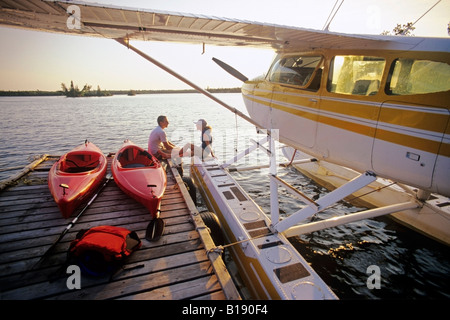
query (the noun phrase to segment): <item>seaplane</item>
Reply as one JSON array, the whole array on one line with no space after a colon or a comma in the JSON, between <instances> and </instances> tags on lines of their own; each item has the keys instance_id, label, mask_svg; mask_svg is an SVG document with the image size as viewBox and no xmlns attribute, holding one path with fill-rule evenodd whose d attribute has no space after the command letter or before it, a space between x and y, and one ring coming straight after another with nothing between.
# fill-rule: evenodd
<instances>
[{"instance_id":1,"label":"seaplane","mask_svg":"<svg viewBox=\"0 0 450 320\"><path fill-rule=\"evenodd\" d=\"M335 294L288 241L288 237L359 220L410 210L419 215L425 207L436 215L442 215L448 226L450 201L445 200L433 206L426 202L432 193L450 197L450 39L348 34L205 16L68 1L19 0L15 1L0 1L0 26L110 39L126 47L194 88L252 124L263 134L263 138L228 161L222 162L214 158L197 161L191 168L191 175L210 210L217 216L226 240L222 247L228 246L252 298L261 299L338 299ZM229 73L243 81L242 92L248 114L244 113L229 105L132 45L131 41L160 41L209 45L250 47L274 49L276 55L265 76L249 79L224 62L217 60ZM290 164L299 165L323 161L353 170L356 175L319 199L312 199L277 176L277 148L278 142L306 155L300 159L291 158ZM330 219L312 222L307 221L312 216L374 182L381 177L411 187L411 196L400 202ZM232 177L232 165L255 149L263 149L268 155L270 190L270 215L265 214ZM282 218L279 213L278 190L281 186L285 188L306 205ZM443 238L448 243L450 228L445 227Z\"/></svg>"}]
</instances>

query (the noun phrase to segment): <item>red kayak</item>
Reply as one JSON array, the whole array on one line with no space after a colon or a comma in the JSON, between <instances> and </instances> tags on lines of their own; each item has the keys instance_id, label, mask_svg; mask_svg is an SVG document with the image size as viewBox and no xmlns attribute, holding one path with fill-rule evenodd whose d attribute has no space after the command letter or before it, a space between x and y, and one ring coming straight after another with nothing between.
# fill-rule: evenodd
<instances>
[{"instance_id":1,"label":"red kayak","mask_svg":"<svg viewBox=\"0 0 450 320\"><path fill-rule=\"evenodd\" d=\"M96 191L104 178L107 170L107 161L106 157L97 146L87 141L85 143L75 148L61 157L52 167L48 176L48 184L50 191L64 218L71 216L77 207Z\"/></svg>"},{"instance_id":2,"label":"red kayak","mask_svg":"<svg viewBox=\"0 0 450 320\"><path fill-rule=\"evenodd\" d=\"M129 140L125 140L125 142L112 161L111 168L115 181L122 191L132 198L145 206L149 211L153 219L159 217L161 199L165 191L167 183L167 179L165 171L158 160L152 155L142 148L136 145Z\"/></svg>"}]
</instances>

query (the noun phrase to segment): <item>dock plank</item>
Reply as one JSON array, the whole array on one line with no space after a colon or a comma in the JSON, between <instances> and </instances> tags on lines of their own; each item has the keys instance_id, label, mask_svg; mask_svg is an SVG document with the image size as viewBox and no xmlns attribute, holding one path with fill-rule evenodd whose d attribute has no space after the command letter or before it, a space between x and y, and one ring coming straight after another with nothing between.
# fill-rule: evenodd
<instances>
[{"instance_id":1,"label":"dock plank","mask_svg":"<svg viewBox=\"0 0 450 320\"><path fill-rule=\"evenodd\" d=\"M204 277L178 284L171 285L170 287L163 287L154 289L146 292L120 298L120 300L140 299L141 300L177 300L191 298L192 296L200 293L199 298L203 300L209 299L214 300L224 300L225 296L220 291L220 286L215 275L208 277ZM215 288L217 291L213 291Z\"/></svg>"},{"instance_id":2,"label":"dock plank","mask_svg":"<svg viewBox=\"0 0 450 320\"><path fill-rule=\"evenodd\" d=\"M40 258L56 240L76 214L66 220L62 217L49 191L47 184L48 171L57 158L53 157L42 162L18 180L11 183L0 192L0 299L143 299L241 299L235 287L224 287L220 284L228 281L229 273L217 274L213 265L217 264L217 256L212 260L206 253L207 249L205 243L210 247L211 238L205 239L205 235L198 231L198 218L192 215L197 213L192 201L186 200L187 191L176 171L169 166L167 171L168 183L161 205L161 218L165 220L166 226L163 236L157 241L152 242L145 240L145 231L151 217L145 207L127 196L119 189L113 180L109 183L47 258L41 263L36 265ZM66 283L67 251L70 244L80 230L87 229L101 225L121 226L136 232L142 241L142 247L131 255L121 271L112 279L108 277L90 277L82 276L82 290L68 290Z\"/></svg>"}]
</instances>

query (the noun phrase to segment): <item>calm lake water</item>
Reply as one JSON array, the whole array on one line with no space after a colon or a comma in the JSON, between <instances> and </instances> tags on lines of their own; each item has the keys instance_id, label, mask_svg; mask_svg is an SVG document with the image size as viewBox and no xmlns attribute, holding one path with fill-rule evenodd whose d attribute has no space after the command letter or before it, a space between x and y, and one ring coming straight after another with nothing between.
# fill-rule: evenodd
<instances>
[{"instance_id":1,"label":"calm lake water","mask_svg":"<svg viewBox=\"0 0 450 320\"><path fill-rule=\"evenodd\" d=\"M166 130L171 141L179 145L189 142L199 143L200 135L193 122L205 118L213 128L214 148L217 157L224 161L251 144L250 139L260 139L253 126L200 94L167 94L163 95L149 95L78 98L74 99L62 97L0 97L0 180L7 178L19 170L5 170L14 167L25 167L35 156L43 154L60 155L87 139L101 148L104 153L115 152L119 149L124 139L129 139L146 149L149 132L156 126L156 117L162 114L167 115L170 123ZM450 252L449 248L403 227L385 217L353 223L290 239L304 257L341 299L450 299ZM257 171L235 173L234 176L265 212L269 212L269 185L267 168ZM279 169L280 176L313 198L323 195L327 191L303 176L293 168ZM339 203L317 215L316 220L361 210L346 203ZM298 210L302 204L281 189L280 208L284 215ZM369 276L366 269L372 265L379 266L381 274L381 289L369 289L366 283ZM217 96L231 105L244 111L241 94L218 94ZM240 161L241 166L267 163L268 159L262 152L258 152Z\"/></svg>"}]
</instances>

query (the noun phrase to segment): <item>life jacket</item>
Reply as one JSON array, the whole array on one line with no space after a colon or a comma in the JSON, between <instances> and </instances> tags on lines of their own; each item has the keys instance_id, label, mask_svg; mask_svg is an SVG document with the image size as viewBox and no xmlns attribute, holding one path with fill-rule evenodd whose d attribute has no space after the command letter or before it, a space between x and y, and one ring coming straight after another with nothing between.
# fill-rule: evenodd
<instances>
[{"instance_id":1,"label":"life jacket","mask_svg":"<svg viewBox=\"0 0 450 320\"><path fill-rule=\"evenodd\" d=\"M211 134L212 129L210 126L206 126L202 131L201 136L201 147L204 151L205 150L207 146L206 141L209 141L211 147L213 141L212 132ZM204 135L206 134L209 138L208 140L204 140Z\"/></svg>"},{"instance_id":2,"label":"life jacket","mask_svg":"<svg viewBox=\"0 0 450 320\"><path fill-rule=\"evenodd\" d=\"M74 259L81 269L88 274L96 276L100 276L112 271L123 263L123 260L129 256L135 251L140 248L142 244L136 232L124 228L112 226L99 226L86 230L82 230L77 234L76 239L71 242L68 253L69 259Z\"/></svg>"}]
</instances>

